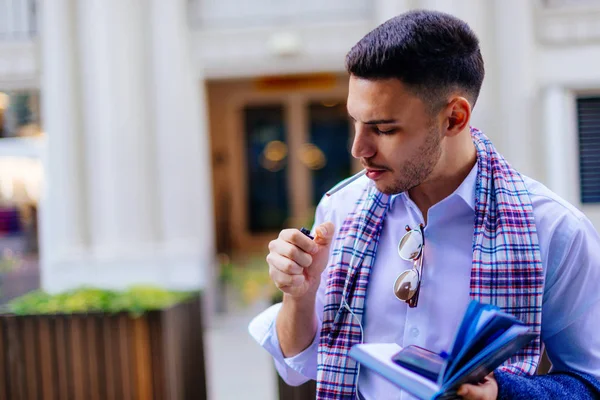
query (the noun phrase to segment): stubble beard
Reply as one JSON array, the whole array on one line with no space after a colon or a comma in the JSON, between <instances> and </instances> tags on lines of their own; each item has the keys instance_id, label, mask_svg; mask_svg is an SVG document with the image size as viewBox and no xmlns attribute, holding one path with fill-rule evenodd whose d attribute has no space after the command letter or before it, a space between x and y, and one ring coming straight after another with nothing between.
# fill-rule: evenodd
<instances>
[{"instance_id":1,"label":"stubble beard","mask_svg":"<svg viewBox=\"0 0 600 400\"><path fill-rule=\"evenodd\" d=\"M376 187L381 192L388 195L401 193L409 190L421 184L432 172L441 156L441 136L435 127L430 127L427 138L421 147L419 148L414 157L405 162L396 172L399 176L396 177L393 182L382 187Z\"/></svg>"}]
</instances>

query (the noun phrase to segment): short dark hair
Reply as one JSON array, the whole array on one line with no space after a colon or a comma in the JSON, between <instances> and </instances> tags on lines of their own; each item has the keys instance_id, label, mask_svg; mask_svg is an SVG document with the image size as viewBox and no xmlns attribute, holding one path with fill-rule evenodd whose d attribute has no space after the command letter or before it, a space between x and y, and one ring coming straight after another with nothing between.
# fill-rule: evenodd
<instances>
[{"instance_id":1,"label":"short dark hair","mask_svg":"<svg viewBox=\"0 0 600 400\"><path fill-rule=\"evenodd\" d=\"M449 92L455 90L462 90L474 106L484 78L484 65L479 46L479 40L469 26L463 21L451 15L436 11L414 10L390 19L376 28L359 41L346 55L346 69L350 74L360 78L371 79L397 78L426 103L432 111L441 106Z\"/></svg>"}]
</instances>

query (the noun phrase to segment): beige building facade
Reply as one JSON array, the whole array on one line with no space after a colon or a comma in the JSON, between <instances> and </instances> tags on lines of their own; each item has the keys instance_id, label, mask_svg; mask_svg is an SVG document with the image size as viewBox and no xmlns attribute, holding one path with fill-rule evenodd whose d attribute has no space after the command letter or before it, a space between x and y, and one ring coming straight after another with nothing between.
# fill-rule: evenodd
<instances>
[{"instance_id":1,"label":"beige building facade","mask_svg":"<svg viewBox=\"0 0 600 400\"><path fill-rule=\"evenodd\" d=\"M378 23L412 8L429 8L449 12L466 20L480 37L487 75L473 118L473 125L484 130L519 171L539 180L584 211L600 229L600 208L591 194L600 179L593 176L594 136L600 128L594 128L594 98L600 96L600 2L593 0L307 0L302 2L222 0L56 0L32 1L0 0L0 47L0 90L8 94L25 91L40 95L42 137L0 139L0 155L40 160L44 174L40 199L40 255L43 287L53 291L84 284L119 286L142 282L173 287L211 287L217 251L244 254L260 249L282 226L308 225L316 202L327 186L358 169L347 152L352 136L345 113L346 81L343 58L351 46Z\"/></svg>"}]
</instances>

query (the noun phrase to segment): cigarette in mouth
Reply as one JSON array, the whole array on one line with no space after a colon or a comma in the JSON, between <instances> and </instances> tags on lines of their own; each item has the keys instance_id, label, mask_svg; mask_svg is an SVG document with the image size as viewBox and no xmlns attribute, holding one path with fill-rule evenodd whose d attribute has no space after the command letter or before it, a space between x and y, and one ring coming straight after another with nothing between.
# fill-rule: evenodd
<instances>
[{"instance_id":1,"label":"cigarette in mouth","mask_svg":"<svg viewBox=\"0 0 600 400\"><path fill-rule=\"evenodd\" d=\"M358 173L352 176L341 182L336 185L325 194L328 196L330 196L335 193L339 191L353 182L361 177L366 174L367 170L363 170Z\"/></svg>"}]
</instances>

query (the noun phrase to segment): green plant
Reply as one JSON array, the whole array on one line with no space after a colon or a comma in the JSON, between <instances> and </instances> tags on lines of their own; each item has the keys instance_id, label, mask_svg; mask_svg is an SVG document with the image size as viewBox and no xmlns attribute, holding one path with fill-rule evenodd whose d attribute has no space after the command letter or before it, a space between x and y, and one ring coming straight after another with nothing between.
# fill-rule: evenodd
<instances>
[{"instance_id":1,"label":"green plant","mask_svg":"<svg viewBox=\"0 0 600 400\"><path fill-rule=\"evenodd\" d=\"M234 262L232 257L225 255L219 255L220 267L219 277L221 282L233 288L242 304L248 305L260 300L271 300L279 291L272 282L269 275L268 268L264 255L254 255L238 256Z\"/></svg>"},{"instance_id":2,"label":"green plant","mask_svg":"<svg viewBox=\"0 0 600 400\"><path fill-rule=\"evenodd\" d=\"M134 286L124 291L116 291L94 288L82 288L57 294L49 294L43 291L34 291L13 300L8 304L8 310L13 313L19 315L70 313L89 313L98 312L107 313L128 312L135 316L151 310L167 308L180 302L188 300L196 294L195 292L177 292L149 286Z\"/></svg>"}]
</instances>

